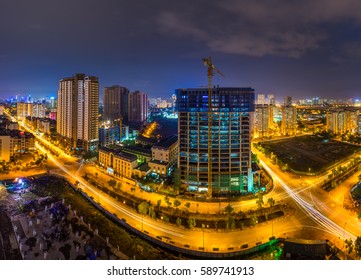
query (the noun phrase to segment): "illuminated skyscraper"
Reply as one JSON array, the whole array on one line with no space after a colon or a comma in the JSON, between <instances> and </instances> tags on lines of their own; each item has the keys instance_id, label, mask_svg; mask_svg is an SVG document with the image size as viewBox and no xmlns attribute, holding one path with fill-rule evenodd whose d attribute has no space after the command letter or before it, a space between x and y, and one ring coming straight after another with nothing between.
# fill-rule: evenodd
<instances>
[{"instance_id":1,"label":"illuminated skyscraper","mask_svg":"<svg viewBox=\"0 0 361 280\"><path fill-rule=\"evenodd\" d=\"M59 82L57 109L57 132L60 137L60 139L66 146L74 148L83 149L87 151L97 149L98 143L98 118L99 96L99 85L98 78L93 76L87 76L84 74L77 74L72 77L61 79Z\"/></svg>"},{"instance_id":2,"label":"illuminated skyscraper","mask_svg":"<svg viewBox=\"0 0 361 280\"><path fill-rule=\"evenodd\" d=\"M179 116L178 125L179 143L179 152L178 165L180 169L182 186L191 191L209 193L207 188L212 187L212 196L216 196L228 194L238 194L253 191L253 177L251 167L251 122L254 109L254 88L226 88L214 87L213 92L211 116L212 127L209 126L208 88L176 89L177 99L177 107ZM212 167L211 176L208 171L210 162ZM211 149L212 159L207 158ZM209 135L212 144L209 150Z\"/></svg>"}]
</instances>

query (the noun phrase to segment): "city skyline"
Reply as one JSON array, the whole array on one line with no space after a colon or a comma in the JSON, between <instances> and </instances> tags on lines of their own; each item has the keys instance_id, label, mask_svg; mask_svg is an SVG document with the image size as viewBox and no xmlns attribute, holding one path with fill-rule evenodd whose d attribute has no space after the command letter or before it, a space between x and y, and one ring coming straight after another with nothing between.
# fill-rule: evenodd
<instances>
[{"instance_id":1,"label":"city skyline","mask_svg":"<svg viewBox=\"0 0 361 280\"><path fill-rule=\"evenodd\" d=\"M360 3L354 0L341 1L306 1L282 4L278 1L221 1L174 2L159 0L149 3L141 0L131 3L110 0L105 3L93 0L72 2L66 1L51 3L41 0L30 3L26 1L2 1L0 15L0 34L2 41L0 48L0 99L10 96L30 94L35 97L56 95L59 78L86 72L99 78L101 96L105 86L118 85L145 92L151 97L166 97L174 93L175 89L207 86L206 68L202 64L202 58L212 55L215 64L226 77L214 77L214 83L224 87L230 86L253 87L256 93L274 94L277 99L288 95L300 99L312 96L335 98L361 98L361 85L359 81L361 54Z\"/></svg>"}]
</instances>

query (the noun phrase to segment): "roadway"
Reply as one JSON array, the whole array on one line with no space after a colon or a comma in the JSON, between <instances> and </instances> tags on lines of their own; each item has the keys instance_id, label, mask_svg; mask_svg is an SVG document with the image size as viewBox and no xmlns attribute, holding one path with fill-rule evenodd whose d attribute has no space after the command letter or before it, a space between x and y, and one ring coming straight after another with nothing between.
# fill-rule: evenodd
<instances>
[{"instance_id":1,"label":"roadway","mask_svg":"<svg viewBox=\"0 0 361 280\"><path fill-rule=\"evenodd\" d=\"M297 202L296 213L291 217L267 224L263 223L253 228L245 229L241 231L219 232L212 230L189 230L145 217L138 214L133 210L98 190L85 181L78 175L80 168L83 168L83 162L79 163L79 159L65 154L59 149L59 158L48 154L48 158L54 163L60 172L56 172L64 175L72 182L79 181L83 191L98 201L105 209L121 218L125 218L130 225L141 230L147 231L150 235L159 236L166 236L180 246L189 245L195 249L203 246L203 238L207 250L214 246L222 251L230 247L236 247L246 243L250 244L268 240L272 234L277 237L291 236L297 229L308 228L317 229L329 237L338 239L353 238L361 235L360 227L357 220L348 212L337 205L330 206L329 201L322 196L317 195L317 185L322 182L327 174L317 178L297 178L281 171L267 159L261 159L261 163L274 180L274 189L263 198L273 197L278 202L289 203ZM217 203L209 203L193 202L190 211L204 213L215 213L220 210L221 205ZM232 203L236 211L244 211L256 208L255 200ZM43 143L53 149L54 145L44 139L37 138ZM145 194L137 189L134 194L140 196L147 195L147 201L149 194ZM45 153L44 148L37 143L37 147ZM222 207L226 207L228 203L223 203Z\"/></svg>"}]
</instances>

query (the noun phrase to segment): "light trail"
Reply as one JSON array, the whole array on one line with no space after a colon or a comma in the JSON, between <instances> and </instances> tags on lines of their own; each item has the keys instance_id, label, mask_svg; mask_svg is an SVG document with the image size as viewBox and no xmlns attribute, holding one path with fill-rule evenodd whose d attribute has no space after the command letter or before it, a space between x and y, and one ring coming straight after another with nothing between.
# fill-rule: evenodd
<instances>
[{"instance_id":1,"label":"light trail","mask_svg":"<svg viewBox=\"0 0 361 280\"><path fill-rule=\"evenodd\" d=\"M158 223L156 224L150 222L143 218L139 215L120 206L105 196L100 192L92 187L80 177L74 175L66 168L55 158L51 155L48 154L48 158L50 158L58 167L60 169L72 178L76 180L84 187L89 190L103 201L115 208L122 213L130 217L138 222L148 226L153 229L179 237L184 237L184 235L176 231L174 231ZM36 143L37 147L44 153L47 151L40 145Z\"/></svg>"},{"instance_id":2,"label":"light trail","mask_svg":"<svg viewBox=\"0 0 361 280\"><path fill-rule=\"evenodd\" d=\"M312 218L318 223L324 227L335 235L342 238L351 238L353 241L357 237L350 233L340 226L325 216L312 206L313 205L306 201L298 195L298 192L293 192L287 184L283 182L279 176L274 172L261 160L260 161L261 164L269 173L283 188L289 195L292 198L301 206L303 211L304 211Z\"/></svg>"}]
</instances>

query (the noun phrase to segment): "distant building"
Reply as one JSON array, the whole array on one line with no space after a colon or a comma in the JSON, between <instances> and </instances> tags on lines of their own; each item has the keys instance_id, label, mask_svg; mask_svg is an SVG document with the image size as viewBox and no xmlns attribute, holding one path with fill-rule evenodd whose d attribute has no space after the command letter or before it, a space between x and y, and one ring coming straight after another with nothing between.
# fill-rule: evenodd
<instances>
[{"instance_id":1,"label":"distant building","mask_svg":"<svg viewBox=\"0 0 361 280\"><path fill-rule=\"evenodd\" d=\"M31 116L33 117L40 118L45 118L46 114L46 108L44 104L33 104L33 111Z\"/></svg>"},{"instance_id":2,"label":"distant building","mask_svg":"<svg viewBox=\"0 0 361 280\"><path fill-rule=\"evenodd\" d=\"M257 94L257 100L256 104L259 105L267 104L265 96L265 94Z\"/></svg>"},{"instance_id":3,"label":"distant building","mask_svg":"<svg viewBox=\"0 0 361 280\"><path fill-rule=\"evenodd\" d=\"M255 105L254 122L254 129L253 134L254 132L254 138L260 138L269 136L269 130L271 121L270 119L272 115L271 112L271 106L269 105L263 104L265 105Z\"/></svg>"},{"instance_id":4,"label":"distant building","mask_svg":"<svg viewBox=\"0 0 361 280\"><path fill-rule=\"evenodd\" d=\"M118 126L113 126L101 125L101 127L99 127L99 145L100 147L104 147L121 141L121 127L117 125Z\"/></svg>"},{"instance_id":5,"label":"distant building","mask_svg":"<svg viewBox=\"0 0 361 280\"><path fill-rule=\"evenodd\" d=\"M268 94L268 104L271 105L275 105L276 104L274 95L272 94Z\"/></svg>"},{"instance_id":6,"label":"distant building","mask_svg":"<svg viewBox=\"0 0 361 280\"><path fill-rule=\"evenodd\" d=\"M136 91L130 94L129 95L129 102L128 100L129 108L129 116L128 118L129 122L133 122L142 123L146 121L147 121L148 113L148 99L147 94L139 91Z\"/></svg>"},{"instance_id":7,"label":"distant building","mask_svg":"<svg viewBox=\"0 0 361 280\"><path fill-rule=\"evenodd\" d=\"M281 131L282 135L286 135L290 136L296 134L297 126L297 110L295 106L282 106L281 111L282 109L282 112Z\"/></svg>"},{"instance_id":8,"label":"distant building","mask_svg":"<svg viewBox=\"0 0 361 280\"><path fill-rule=\"evenodd\" d=\"M35 149L35 136L29 132L25 132L17 130L10 130L9 132L11 140L11 145L10 149L15 153L24 153Z\"/></svg>"},{"instance_id":9,"label":"distant building","mask_svg":"<svg viewBox=\"0 0 361 280\"><path fill-rule=\"evenodd\" d=\"M98 151L99 152L99 156L98 160L100 165L105 168L108 173L113 175L116 177L120 178L122 177L131 178L133 174L133 170L137 167L137 157L133 155L123 152L119 150L115 150L104 147L100 147Z\"/></svg>"},{"instance_id":10,"label":"distant building","mask_svg":"<svg viewBox=\"0 0 361 280\"><path fill-rule=\"evenodd\" d=\"M109 121L111 122L117 119L121 119L128 120L128 102L129 90L125 87L117 85L113 86L104 88L104 92L103 103L104 107L103 116L105 121Z\"/></svg>"},{"instance_id":11,"label":"distant building","mask_svg":"<svg viewBox=\"0 0 361 280\"><path fill-rule=\"evenodd\" d=\"M14 154L20 153L24 153L35 149L35 137L30 133L17 130L1 129L0 132L0 161L3 160L8 163Z\"/></svg>"},{"instance_id":12,"label":"distant building","mask_svg":"<svg viewBox=\"0 0 361 280\"><path fill-rule=\"evenodd\" d=\"M292 97L290 96L285 96L284 99L284 106L292 106Z\"/></svg>"},{"instance_id":13,"label":"distant building","mask_svg":"<svg viewBox=\"0 0 361 280\"><path fill-rule=\"evenodd\" d=\"M162 176L168 176L172 168L176 165L178 156L178 136L174 135L156 144L151 148L152 154L152 160L148 162L151 171L158 174Z\"/></svg>"},{"instance_id":14,"label":"distant building","mask_svg":"<svg viewBox=\"0 0 361 280\"><path fill-rule=\"evenodd\" d=\"M121 141L124 141L129 139L129 126L123 125L121 127Z\"/></svg>"},{"instance_id":15,"label":"distant building","mask_svg":"<svg viewBox=\"0 0 361 280\"><path fill-rule=\"evenodd\" d=\"M98 120L99 98L99 82L97 77L92 76L88 76L84 74L77 74L72 77L59 80L59 86L57 102L57 132L61 139L60 140L65 145L74 149L81 149L87 151L97 149L99 140L98 133Z\"/></svg>"},{"instance_id":16,"label":"distant building","mask_svg":"<svg viewBox=\"0 0 361 280\"><path fill-rule=\"evenodd\" d=\"M32 116L33 112L33 108L34 104L33 103L21 102L17 102L17 116L23 118L25 118L29 116Z\"/></svg>"},{"instance_id":17,"label":"distant building","mask_svg":"<svg viewBox=\"0 0 361 280\"><path fill-rule=\"evenodd\" d=\"M360 136L361 134L361 114L358 114L357 117L357 132Z\"/></svg>"},{"instance_id":18,"label":"distant building","mask_svg":"<svg viewBox=\"0 0 361 280\"><path fill-rule=\"evenodd\" d=\"M9 134L4 132L5 131L0 131L0 161L10 162L10 157L13 153L13 151L11 148L11 141L10 136Z\"/></svg>"},{"instance_id":19,"label":"distant building","mask_svg":"<svg viewBox=\"0 0 361 280\"><path fill-rule=\"evenodd\" d=\"M342 134L347 132L353 133L357 131L358 131L359 115L359 111L350 109L341 108L339 109L334 109L327 112L326 117L326 126L328 131L333 133L336 134Z\"/></svg>"}]
</instances>

